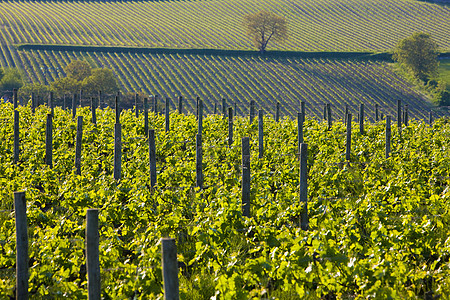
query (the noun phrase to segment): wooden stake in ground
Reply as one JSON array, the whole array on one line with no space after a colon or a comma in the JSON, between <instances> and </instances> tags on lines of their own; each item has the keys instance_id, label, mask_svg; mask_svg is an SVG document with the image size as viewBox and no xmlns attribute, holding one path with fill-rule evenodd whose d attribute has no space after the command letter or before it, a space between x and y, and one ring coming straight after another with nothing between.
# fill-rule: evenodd
<instances>
[{"instance_id":1,"label":"wooden stake in ground","mask_svg":"<svg viewBox=\"0 0 450 300\"><path fill-rule=\"evenodd\" d=\"M83 116L78 116L77 119L77 124L76 141L75 146L76 144L75 153L75 171L77 175L81 175L81 159L82 139L82 132L83 120Z\"/></svg>"},{"instance_id":2,"label":"wooden stake in ground","mask_svg":"<svg viewBox=\"0 0 450 300\"><path fill-rule=\"evenodd\" d=\"M346 144L346 160L349 162L351 158L351 136L352 118L352 114L350 113L347 114L347 119Z\"/></svg>"},{"instance_id":3,"label":"wooden stake in ground","mask_svg":"<svg viewBox=\"0 0 450 300\"><path fill-rule=\"evenodd\" d=\"M201 190L203 187L203 181L202 162L202 157L203 159L202 152L202 135L197 133L196 138L196 186L200 188Z\"/></svg>"},{"instance_id":4,"label":"wooden stake in ground","mask_svg":"<svg viewBox=\"0 0 450 300\"><path fill-rule=\"evenodd\" d=\"M170 130L170 115L169 102L169 98L166 98L165 105L165 132L169 132Z\"/></svg>"},{"instance_id":5,"label":"wooden stake in ground","mask_svg":"<svg viewBox=\"0 0 450 300\"><path fill-rule=\"evenodd\" d=\"M303 122L304 118L302 113L298 112L300 113L297 113L297 133L298 151L298 155L300 152L300 145L304 142L303 131Z\"/></svg>"},{"instance_id":6,"label":"wooden stake in ground","mask_svg":"<svg viewBox=\"0 0 450 300\"><path fill-rule=\"evenodd\" d=\"M360 134L363 135L364 135L364 105L362 102L360 105L359 120Z\"/></svg>"},{"instance_id":7,"label":"wooden stake in ground","mask_svg":"<svg viewBox=\"0 0 450 300\"><path fill-rule=\"evenodd\" d=\"M98 209L87 209L86 218L86 264L87 274L88 296L88 300L101 300L101 282L99 260L99 242L98 221L98 217L99 213Z\"/></svg>"},{"instance_id":8,"label":"wooden stake in ground","mask_svg":"<svg viewBox=\"0 0 450 300\"><path fill-rule=\"evenodd\" d=\"M259 150L259 157L260 159L263 158L264 152L264 143L263 118L263 112L264 111L260 110L258 112L258 132Z\"/></svg>"},{"instance_id":9,"label":"wooden stake in ground","mask_svg":"<svg viewBox=\"0 0 450 300\"><path fill-rule=\"evenodd\" d=\"M115 123L114 140L114 168L113 175L115 180L119 180L121 177L121 168L122 148L121 127L121 123Z\"/></svg>"},{"instance_id":10,"label":"wooden stake in ground","mask_svg":"<svg viewBox=\"0 0 450 300\"><path fill-rule=\"evenodd\" d=\"M178 271L177 250L176 246L175 239L171 238L164 238L161 240L162 248L162 267L164 290L164 300L179 300L179 288Z\"/></svg>"},{"instance_id":11,"label":"wooden stake in ground","mask_svg":"<svg viewBox=\"0 0 450 300\"><path fill-rule=\"evenodd\" d=\"M280 102L277 102L276 105L276 110L275 121L278 122L279 122L280 114Z\"/></svg>"},{"instance_id":12,"label":"wooden stake in ground","mask_svg":"<svg viewBox=\"0 0 450 300\"><path fill-rule=\"evenodd\" d=\"M46 133L46 148L45 163L52 168L52 143L53 139L52 134L52 114L47 114Z\"/></svg>"},{"instance_id":13,"label":"wooden stake in ground","mask_svg":"<svg viewBox=\"0 0 450 300\"><path fill-rule=\"evenodd\" d=\"M156 154L155 135L155 131L154 129L150 129L148 133L149 143L149 153L150 173L150 177L151 187L154 188L157 182L156 160Z\"/></svg>"},{"instance_id":14,"label":"wooden stake in ground","mask_svg":"<svg viewBox=\"0 0 450 300\"><path fill-rule=\"evenodd\" d=\"M391 151L391 116L387 116L386 119L386 127L385 144L386 142L385 151L385 157L386 159L390 157L389 156Z\"/></svg>"},{"instance_id":15,"label":"wooden stake in ground","mask_svg":"<svg viewBox=\"0 0 450 300\"><path fill-rule=\"evenodd\" d=\"M233 142L233 111L232 107L229 107L228 110L228 145L231 146Z\"/></svg>"},{"instance_id":16,"label":"wooden stake in ground","mask_svg":"<svg viewBox=\"0 0 450 300\"><path fill-rule=\"evenodd\" d=\"M249 137L243 137L242 140L242 185L241 189L242 193L242 210L243 216L250 217L250 148Z\"/></svg>"},{"instance_id":17,"label":"wooden stake in ground","mask_svg":"<svg viewBox=\"0 0 450 300\"><path fill-rule=\"evenodd\" d=\"M307 148L307 144L302 143L300 146L300 205L302 206L300 218L300 224L302 230L308 230L309 226L308 210L307 201Z\"/></svg>"},{"instance_id":18,"label":"wooden stake in ground","mask_svg":"<svg viewBox=\"0 0 450 300\"><path fill-rule=\"evenodd\" d=\"M148 134L148 129L149 131L148 126L148 98L144 98L144 130L145 134Z\"/></svg>"},{"instance_id":19,"label":"wooden stake in ground","mask_svg":"<svg viewBox=\"0 0 450 300\"><path fill-rule=\"evenodd\" d=\"M20 138L19 112L18 110L14 110L14 137L13 152L14 158L13 156L14 162L14 164L17 164L19 160L20 151L20 147L19 145L20 141L19 136Z\"/></svg>"},{"instance_id":20,"label":"wooden stake in ground","mask_svg":"<svg viewBox=\"0 0 450 300\"><path fill-rule=\"evenodd\" d=\"M135 114L136 120L139 116L139 112L138 105L139 100L139 96L136 92L135 97Z\"/></svg>"},{"instance_id":21,"label":"wooden stake in ground","mask_svg":"<svg viewBox=\"0 0 450 300\"><path fill-rule=\"evenodd\" d=\"M16 299L20 300L24 300L28 299L28 266L29 262L28 251L28 233L27 224L26 205L25 192L14 192L14 210L15 214L16 236Z\"/></svg>"}]
</instances>

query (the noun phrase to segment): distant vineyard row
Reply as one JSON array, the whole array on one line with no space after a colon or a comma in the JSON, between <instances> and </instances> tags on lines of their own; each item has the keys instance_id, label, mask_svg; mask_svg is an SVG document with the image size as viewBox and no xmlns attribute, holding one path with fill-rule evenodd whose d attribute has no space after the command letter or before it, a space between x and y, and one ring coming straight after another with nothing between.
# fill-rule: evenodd
<instances>
[{"instance_id":1,"label":"distant vineyard row","mask_svg":"<svg viewBox=\"0 0 450 300\"><path fill-rule=\"evenodd\" d=\"M272 44L271 48L279 50L314 51L388 51L401 39L416 31L428 32L436 40L443 51L450 49L448 34L450 30L450 7L416 1L393 0L373 0L367 1L345 0L332 1L328 0L298 2L286 0L270 1L266 0L220 1L214 1L100 2L61 2L57 1L33 2L21 2L9 1L0 3L2 48L6 44L36 43L40 44L93 45L146 47L181 48L244 49L253 49L250 41L245 35L241 22L243 15L265 9L287 17L290 37L285 44Z\"/></svg>"},{"instance_id":2,"label":"distant vineyard row","mask_svg":"<svg viewBox=\"0 0 450 300\"><path fill-rule=\"evenodd\" d=\"M225 97L230 104L237 101L237 114L246 114L249 100L256 100L259 106L267 112L273 113L276 101L281 102L283 115L293 116L298 109L299 101L307 101L309 114L321 118L323 103L331 103L336 119L342 116L346 104L356 111L359 103L366 103L369 115L373 117L375 104L379 104L382 113L394 115L398 98L408 105L412 117L425 119L433 106L393 72L387 64L382 62L351 60L278 58L210 56L206 55L143 54L133 53L85 53L45 51L18 51L17 64L23 65L30 82L47 84L65 75L63 67L72 61L78 59L85 59L96 67L104 67L112 69L117 76L124 92L141 92L146 95L159 95L163 98L169 97L174 101L170 104L175 108L175 97L181 95L189 99L198 96L204 99L206 112L213 112L215 102ZM186 103L188 110L194 111L194 100ZM6 64L4 57L0 64Z\"/></svg>"}]
</instances>

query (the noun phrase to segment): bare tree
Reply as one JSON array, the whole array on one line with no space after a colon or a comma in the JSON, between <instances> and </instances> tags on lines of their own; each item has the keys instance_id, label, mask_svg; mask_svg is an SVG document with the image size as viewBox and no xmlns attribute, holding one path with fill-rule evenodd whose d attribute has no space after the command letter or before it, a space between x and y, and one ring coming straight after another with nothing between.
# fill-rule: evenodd
<instances>
[{"instance_id":1,"label":"bare tree","mask_svg":"<svg viewBox=\"0 0 450 300\"><path fill-rule=\"evenodd\" d=\"M247 35L253 39L254 44L263 55L269 42L271 40L283 42L287 37L287 23L285 17L277 15L271 12L264 11L260 11L260 12L253 14L246 15L244 18L244 25L247 31Z\"/></svg>"}]
</instances>

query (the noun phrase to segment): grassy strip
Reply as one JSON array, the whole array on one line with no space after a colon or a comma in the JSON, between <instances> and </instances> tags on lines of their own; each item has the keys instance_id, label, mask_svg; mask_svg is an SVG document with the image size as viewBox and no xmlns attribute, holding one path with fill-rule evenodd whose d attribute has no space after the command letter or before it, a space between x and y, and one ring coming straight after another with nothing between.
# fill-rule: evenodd
<instances>
[{"instance_id":1,"label":"grassy strip","mask_svg":"<svg viewBox=\"0 0 450 300\"><path fill-rule=\"evenodd\" d=\"M125 53L162 54L199 55L210 55L231 56L235 57L239 56L256 57L261 56L260 52L245 50L232 50L210 49L197 49L167 48L151 48L129 47L92 46L64 45L58 45L26 44L21 44L16 46L18 50L36 50L59 51L93 52L112 53L110 52ZM267 51L264 56L273 58L282 57L310 58L355 59L363 59L391 61L391 53L354 52L316 52L294 51Z\"/></svg>"}]
</instances>

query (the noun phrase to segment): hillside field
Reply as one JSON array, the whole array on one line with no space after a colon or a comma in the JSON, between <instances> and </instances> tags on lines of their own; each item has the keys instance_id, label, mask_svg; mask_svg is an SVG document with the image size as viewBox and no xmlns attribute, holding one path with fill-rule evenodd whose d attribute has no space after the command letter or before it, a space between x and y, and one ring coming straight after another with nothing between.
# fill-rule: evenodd
<instances>
[{"instance_id":1,"label":"hillside field","mask_svg":"<svg viewBox=\"0 0 450 300\"><path fill-rule=\"evenodd\" d=\"M341 59L307 59L285 58L236 57L200 55L109 53L99 53L93 52L85 53L42 51L21 51L19 53L32 82L48 83L65 74L61 67L76 59L83 59L88 61L94 66L110 68L117 74L121 85L127 92L139 92L145 95L159 95L161 99L170 98L172 110L176 108L176 98L180 95L187 99L186 106L192 113L195 109L195 97L199 97L205 101L205 111L212 114L216 103L220 105L222 97L226 99L229 106L234 106L235 101L238 115L248 114L248 102L255 99L259 107L269 114L274 113L276 102L281 102L283 115L294 117L298 110L300 101L306 101L308 113L321 119L323 105L331 102L335 120L343 117L346 104L351 110L357 111L360 103L366 103L368 118L374 118L375 103L379 105L380 113L396 115L397 99L409 106L410 117L426 119L429 111L435 109L426 99L392 71L387 63L367 60ZM436 110L436 116L443 114Z\"/></svg>"},{"instance_id":2,"label":"hillside field","mask_svg":"<svg viewBox=\"0 0 450 300\"><path fill-rule=\"evenodd\" d=\"M389 51L402 39L417 31L429 32L438 43L443 52L450 50L448 35L450 31L450 7L418 1L400 0L336 0L302 1L280 0L273 1L243 0L209 0L207 1L132 1L116 2L76 1L72 2L60 1L9 1L0 3L2 44L20 44L25 43L52 44L93 45L177 48L247 49L252 49L251 41L246 37L242 22L243 16L264 9L286 17L289 27L289 38L285 44L272 44L269 49L305 51Z\"/></svg>"},{"instance_id":3,"label":"hillside field","mask_svg":"<svg viewBox=\"0 0 450 300\"><path fill-rule=\"evenodd\" d=\"M415 91L413 87L391 72L389 64L376 61L355 61L335 59L273 58L250 57L206 56L175 54L137 54L113 51L109 52L46 51L18 50L17 45L70 45L182 49L201 49L248 50L253 48L245 34L241 22L243 15L263 9L267 9L286 16L289 26L289 37L285 44L273 43L268 49L296 51L367 51L371 52L388 51L401 39L418 30L431 33L442 51L449 50L450 10L447 6L415 1L394 0L346 1L293 2L288 0L266 1L245 0L241 1L180 1L72 2L50 1L41 2L21 1L0 2L0 12L4 17L0 22L3 29L0 33L0 67L17 67L22 69L26 83L48 84L64 75L64 67L74 59L86 59L95 67L111 68L117 77L122 91L174 98L180 94L190 100L198 96L205 100L207 111L212 112L214 102L225 96L232 103L237 102L241 114L247 101L255 100L269 113L277 100L283 104L284 114L292 116L298 109L298 101L308 101L314 116L320 117L323 103L331 103L340 117L345 104L355 107L364 102L371 111L376 103L390 115L398 98L410 106L412 118L425 118L430 110L435 110L436 115L447 115L447 111L437 111L427 100L425 96Z\"/></svg>"}]
</instances>

